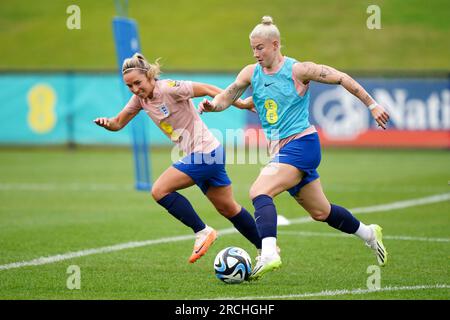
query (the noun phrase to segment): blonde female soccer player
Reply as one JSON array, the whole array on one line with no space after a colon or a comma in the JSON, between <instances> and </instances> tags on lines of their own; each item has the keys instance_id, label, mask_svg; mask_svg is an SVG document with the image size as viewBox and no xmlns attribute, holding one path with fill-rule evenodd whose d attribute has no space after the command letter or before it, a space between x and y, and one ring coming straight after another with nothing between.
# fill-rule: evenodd
<instances>
[{"instance_id":1,"label":"blonde female soccer player","mask_svg":"<svg viewBox=\"0 0 450 320\"><path fill-rule=\"evenodd\" d=\"M211 202L220 214L229 219L236 229L259 249L261 248L261 241L253 218L246 209L237 203L234 199L230 180L225 169L225 152L218 140L214 137L200 118L191 100L194 97L208 96L213 97L222 91L218 88L208 84L187 81L159 80L160 68L158 62L151 64L140 54L136 54L131 58L126 59L123 63L122 72L124 81L133 95L120 113L114 118L98 118L93 121L98 125L112 131L121 130L142 108L164 134L187 155L172 165L154 182L151 193L154 199L172 215L194 231L196 237L193 250L188 262L192 263L204 255L217 236L217 231L205 224L198 215L189 201L176 191L196 184ZM253 105L250 98L244 101L239 100L234 103L237 107L244 109L251 109Z\"/></svg>"},{"instance_id":2,"label":"blonde female soccer player","mask_svg":"<svg viewBox=\"0 0 450 320\"><path fill-rule=\"evenodd\" d=\"M205 100L199 104L199 111L222 111L239 98L246 88L251 85L253 89L253 100L273 157L269 164L264 168L250 189L250 194L255 210L255 219L262 241L262 249L261 256L252 273L250 279L258 279L264 274L281 266L281 259L276 249L277 231L277 213L272 199L283 191L288 191L301 206L317 221L325 221L331 226L343 232L356 235L362 239L374 250L379 264L384 265L387 260L387 252L382 242L382 228L377 225L366 225L355 218L347 209L329 202L323 191L317 171L321 158L321 149L318 135L315 128L309 122L309 113L310 95L308 90L310 81L316 81L329 84L339 84L365 104L380 127L385 129L389 118L388 113L368 94L364 88L348 75L328 66L316 64L312 62L299 62L292 58L282 55L281 50L280 34L271 17L265 16L250 34L250 43L256 63L244 67L230 86L211 101Z\"/></svg>"}]
</instances>

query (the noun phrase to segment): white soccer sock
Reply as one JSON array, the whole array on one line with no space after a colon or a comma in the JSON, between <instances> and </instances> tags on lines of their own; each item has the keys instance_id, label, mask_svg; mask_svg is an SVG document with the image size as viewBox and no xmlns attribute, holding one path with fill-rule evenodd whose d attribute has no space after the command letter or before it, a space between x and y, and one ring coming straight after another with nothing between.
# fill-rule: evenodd
<instances>
[{"instance_id":1,"label":"white soccer sock","mask_svg":"<svg viewBox=\"0 0 450 320\"><path fill-rule=\"evenodd\" d=\"M197 235L201 235L205 234L209 232L210 228L208 225L205 225L205 228L195 233Z\"/></svg>"},{"instance_id":2,"label":"white soccer sock","mask_svg":"<svg viewBox=\"0 0 450 320\"><path fill-rule=\"evenodd\" d=\"M277 239L276 237L267 237L262 239L262 245L261 256L271 256L275 254L277 254L278 256L276 243Z\"/></svg>"},{"instance_id":3,"label":"white soccer sock","mask_svg":"<svg viewBox=\"0 0 450 320\"><path fill-rule=\"evenodd\" d=\"M373 239L373 231L371 227L364 224L365 223L360 222L360 225L358 229L355 233L355 235L356 235L365 241L369 241Z\"/></svg>"}]
</instances>

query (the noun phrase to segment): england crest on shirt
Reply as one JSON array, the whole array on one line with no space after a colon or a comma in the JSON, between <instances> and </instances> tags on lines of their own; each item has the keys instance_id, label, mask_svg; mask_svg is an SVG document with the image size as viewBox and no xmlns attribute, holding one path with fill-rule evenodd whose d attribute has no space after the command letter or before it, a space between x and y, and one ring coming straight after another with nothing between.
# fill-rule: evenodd
<instances>
[{"instance_id":1,"label":"england crest on shirt","mask_svg":"<svg viewBox=\"0 0 450 320\"><path fill-rule=\"evenodd\" d=\"M164 118L166 118L170 115L170 111L168 107L164 104L158 107L159 111L160 111Z\"/></svg>"}]
</instances>

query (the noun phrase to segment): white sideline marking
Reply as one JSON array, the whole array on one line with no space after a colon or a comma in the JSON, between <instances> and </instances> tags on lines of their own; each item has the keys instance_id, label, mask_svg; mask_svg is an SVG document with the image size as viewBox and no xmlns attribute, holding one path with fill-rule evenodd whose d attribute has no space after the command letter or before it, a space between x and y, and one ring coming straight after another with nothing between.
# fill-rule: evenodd
<instances>
[{"instance_id":1,"label":"white sideline marking","mask_svg":"<svg viewBox=\"0 0 450 320\"><path fill-rule=\"evenodd\" d=\"M34 266L48 264L66 260L74 258L96 254L112 252L152 245L174 242L187 240L195 238L195 235L186 235L182 236L170 237L151 240L131 242L97 248L83 250L46 257L42 257L28 261L18 262L8 264L4 265L0 265L0 271L3 270L11 269L29 266ZM227 234L236 232L234 228L230 228L219 231L221 235Z\"/></svg>"},{"instance_id":2,"label":"white sideline marking","mask_svg":"<svg viewBox=\"0 0 450 320\"><path fill-rule=\"evenodd\" d=\"M423 205L433 203L442 202L450 199L450 193L446 193L444 194L440 194L422 198L400 201L388 204L372 206L368 207L355 208L351 210L354 213L366 213L387 211L409 207Z\"/></svg>"},{"instance_id":3,"label":"white sideline marking","mask_svg":"<svg viewBox=\"0 0 450 320\"><path fill-rule=\"evenodd\" d=\"M349 289L335 290L326 290L318 292L312 293L295 294L287 295L260 296L246 297L229 297L215 298L212 300L236 300L234 299L243 300L270 299L277 299L298 298L321 297L326 297L344 295L352 295L367 294L376 292L399 291L410 291L432 289L450 289L450 285L444 284L438 284L434 285L428 285L408 286L392 287L390 286L381 288L377 290L361 289L362 288L347 290Z\"/></svg>"},{"instance_id":4,"label":"white sideline marking","mask_svg":"<svg viewBox=\"0 0 450 320\"><path fill-rule=\"evenodd\" d=\"M319 232L297 231L278 231L277 234L289 235L306 236L306 237L310 236L331 237L346 237L350 238L355 236L353 235L341 233ZM450 238L438 238L422 237L400 236L394 236L384 235L382 239L398 240L415 241L438 242L450 242Z\"/></svg>"},{"instance_id":5,"label":"white sideline marking","mask_svg":"<svg viewBox=\"0 0 450 320\"><path fill-rule=\"evenodd\" d=\"M34 259L28 261L16 262L3 265L0 265L0 271L5 270L30 266L34 266L48 264L84 256L95 254L113 252L128 249L151 245L194 239L194 235L185 235L183 236L171 237L151 240L130 242L97 248L83 250ZM450 199L450 193L432 196L396 202L388 204L350 209L351 212L355 213L367 213L385 211L401 208L403 208L445 201ZM303 218L289 220L292 224L306 223L314 220L309 217ZM227 234L237 232L234 228L219 230L219 234Z\"/></svg>"},{"instance_id":6,"label":"white sideline marking","mask_svg":"<svg viewBox=\"0 0 450 320\"><path fill-rule=\"evenodd\" d=\"M348 210L355 214L364 214L368 213L389 211L393 210L398 209L423 205L434 203L442 202L450 199L450 193L446 193L415 199L405 200L386 204L364 207L359 207ZM305 223L314 220L310 217L301 217L303 218L291 219L290 222L293 223Z\"/></svg>"},{"instance_id":7,"label":"white sideline marking","mask_svg":"<svg viewBox=\"0 0 450 320\"><path fill-rule=\"evenodd\" d=\"M277 225L279 226L283 226L290 225L291 223L287 218L280 214L277 214Z\"/></svg>"}]
</instances>

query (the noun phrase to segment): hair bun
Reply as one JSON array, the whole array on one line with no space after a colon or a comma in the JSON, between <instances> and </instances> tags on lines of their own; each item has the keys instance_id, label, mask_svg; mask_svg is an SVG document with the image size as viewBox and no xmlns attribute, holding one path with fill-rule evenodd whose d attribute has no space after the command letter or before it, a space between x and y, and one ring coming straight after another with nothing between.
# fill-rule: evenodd
<instances>
[{"instance_id":1,"label":"hair bun","mask_svg":"<svg viewBox=\"0 0 450 320\"><path fill-rule=\"evenodd\" d=\"M135 53L133 56L133 58L136 58L140 60L146 60L144 56L140 53Z\"/></svg>"},{"instance_id":2,"label":"hair bun","mask_svg":"<svg viewBox=\"0 0 450 320\"><path fill-rule=\"evenodd\" d=\"M269 25L273 24L273 20L271 16L263 16L261 22L261 23L265 25Z\"/></svg>"}]
</instances>

